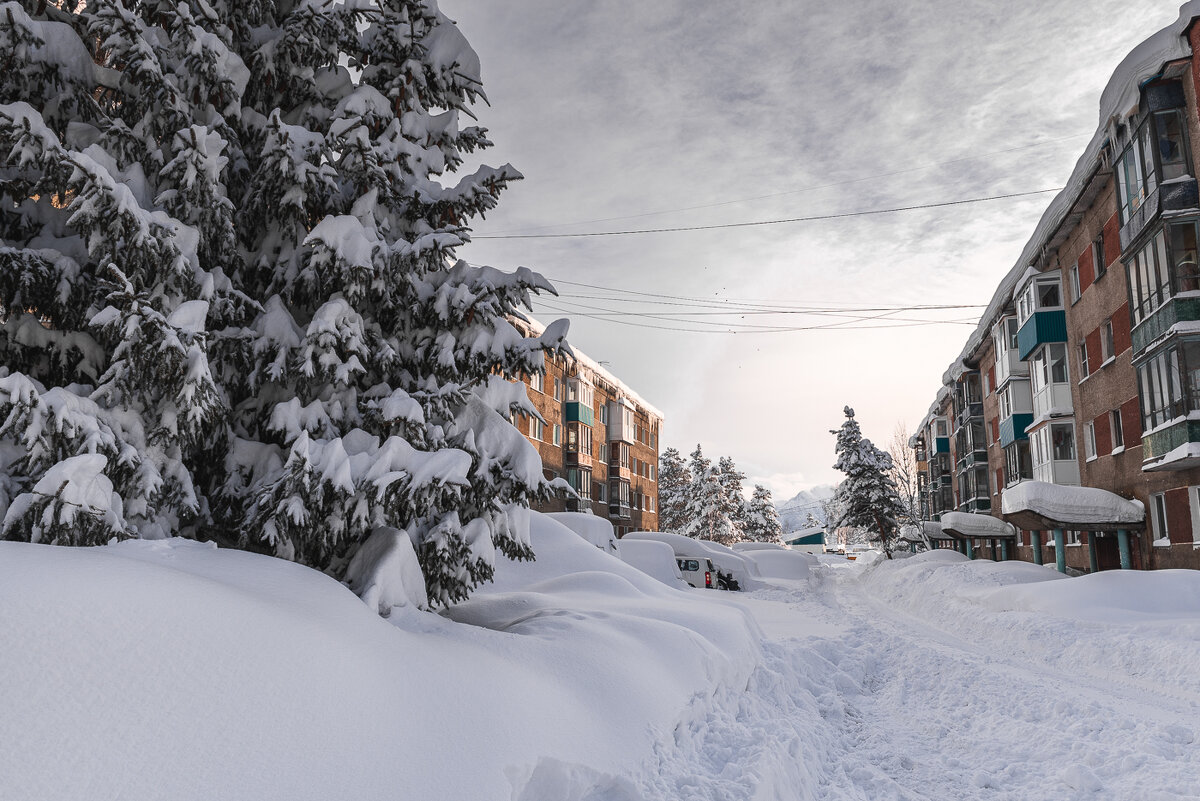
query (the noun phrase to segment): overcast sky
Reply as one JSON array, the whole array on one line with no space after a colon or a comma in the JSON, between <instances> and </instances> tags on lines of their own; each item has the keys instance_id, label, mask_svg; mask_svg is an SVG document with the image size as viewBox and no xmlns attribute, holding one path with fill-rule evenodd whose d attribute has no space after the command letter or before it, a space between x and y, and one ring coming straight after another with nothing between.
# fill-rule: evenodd
<instances>
[{"instance_id":1,"label":"overcast sky","mask_svg":"<svg viewBox=\"0 0 1200 801\"><path fill-rule=\"evenodd\" d=\"M496 146L484 156L489 164L511 163L526 176L475 229L476 237L711 225L911 206L1061 187L1096 126L1100 93L1116 65L1134 45L1176 19L1178 5L1131 0L1044 3L983 0L805 2L766 0L735 4L709 1L439 0L480 55L489 106L478 111ZM529 266L556 282L561 297L535 309L539 319L571 318L571 343L608 367L666 416L661 446L728 456L783 502L801 489L838 480L829 430L840 425L845 404L854 407L865 434L884 447L900 422L910 431L923 416L973 326L913 321L978 319L981 308L893 313L891 322L795 314L718 316L677 297L775 307L875 308L934 304L983 306L1016 259L1052 194L935 209L756 227L592 238L478 239L459 253L469 261L501 267ZM801 327L845 323L838 329L753 333L749 326Z\"/></svg>"}]
</instances>

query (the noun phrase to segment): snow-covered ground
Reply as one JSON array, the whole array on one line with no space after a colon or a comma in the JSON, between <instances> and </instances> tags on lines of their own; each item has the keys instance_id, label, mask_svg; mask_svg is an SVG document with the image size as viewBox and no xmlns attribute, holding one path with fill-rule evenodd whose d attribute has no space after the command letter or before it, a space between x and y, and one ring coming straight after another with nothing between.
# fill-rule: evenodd
<instances>
[{"instance_id":1,"label":"snow-covered ground","mask_svg":"<svg viewBox=\"0 0 1200 801\"><path fill-rule=\"evenodd\" d=\"M0 799L503 799L507 801L643 801L675 799L1200 799L1200 572L1108 573L1067 580L1044 566L976 561L946 551L888 562L822 557L803 579L763 577L754 592L734 594L674 587L644 574L546 517L535 516L532 535L539 562L502 565L496 584L443 616L401 609L384 621L341 585L311 570L274 559L175 540L80 550L0 541Z\"/></svg>"}]
</instances>

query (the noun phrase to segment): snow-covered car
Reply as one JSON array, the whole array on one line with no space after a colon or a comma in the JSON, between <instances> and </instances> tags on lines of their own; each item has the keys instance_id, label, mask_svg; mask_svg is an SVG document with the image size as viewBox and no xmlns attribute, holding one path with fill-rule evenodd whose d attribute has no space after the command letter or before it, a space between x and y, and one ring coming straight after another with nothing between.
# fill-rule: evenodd
<instances>
[{"instance_id":1,"label":"snow-covered car","mask_svg":"<svg viewBox=\"0 0 1200 801\"><path fill-rule=\"evenodd\" d=\"M677 555L676 562L685 581L692 587L708 588L713 589L717 588L717 571L712 561L706 558L690 557L681 557Z\"/></svg>"}]
</instances>

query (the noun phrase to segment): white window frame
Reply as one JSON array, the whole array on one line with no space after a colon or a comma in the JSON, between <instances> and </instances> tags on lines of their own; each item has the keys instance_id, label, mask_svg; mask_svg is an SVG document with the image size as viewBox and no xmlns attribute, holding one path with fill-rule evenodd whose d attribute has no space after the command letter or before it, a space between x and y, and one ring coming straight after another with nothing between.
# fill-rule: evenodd
<instances>
[{"instance_id":1,"label":"white window frame","mask_svg":"<svg viewBox=\"0 0 1200 801\"><path fill-rule=\"evenodd\" d=\"M1095 431L1095 420L1087 422L1085 429L1085 457L1087 461L1091 461L1097 458L1097 451Z\"/></svg>"},{"instance_id":2,"label":"white window frame","mask_svg":"<svg viewBox=\"0 0 1200 801\"><path fill-rule=\"evenodd\" d=\"M529 437L536 440L541 441L544 434L544 425L542 421L536 417L531 415L529 418Z\"/></svg>"},{"instance_id":3,"label":"white window frame","mask_svg":"<svg viewBox=\"0 0 1200 801\"><path fill-rule=\"evenodd\" d=\"M1169 539L1169 524L1166 510L1165 493L1155 493L1150 495L1150 515L1154 540Z\"/></svg>"},{"instance_id":4,"label":"white window frame","mask_svg":"<svg viewBox=\"0 0 1200 801\"><path fill-rule=\"evenodd\" d=\"M1070 267L1068 272L1069 278L1070 302L1072 305L1080 300L1081 294L1079 272L1079 267L1077 262Z\"/></svg>"},{"instance_id":5,"label":"white window frame","mask_svg":"<svg viewBox=\"0 0 1200 801\"><path fill-rule=\"evenodd\" d=\"M1188 488L1188 492L1189 498L1192 523L1193 541L1194 546L1200 547L1200 486L1193 485Z\"/></svg>"},{"instance_id":6,"label":"white window frame","mask_svg":"<svg viewBox=\"0 0 1200 801\"><path fill-rule=\"evenodd\" d=\"M1113 452L1117 452L1118 449L1123 451L1125 446L1124 439L1122 413L1119 408L1110 411L1110 424L1112 448Z\"/></svg>"},{"instance_id":7,"label":"white window frame","mask_svg":"<svg viewBox=\"0 0 1200 801\"><path fill-rule=\"evenodd\" d=\"M544 394L545 377L544 373L532 373L530 376L530 387L534 390Z\"/></svg>"},{"instance_id":8,"label":"white window frame","mask_svg":"<svg viewBox=\"0 0 1200 801\"><path fill-rule=\"evenodd\" d=\"M1115 344L1112 320L1110 317L1101 327L1101 341L1102 365L1107 363L1115 358Z\"/></svg>"},{"instance_id":9,"label":"white window frame","mask_svg":"<svg viewBox=\"0 0 1200 801\"><path fill-rule=\"evenodd\" d=\"M552 444L557 445L561 445L562 441L562 428L560 424L556 423L553 426L553 435Z\"/></svg>"},{"instance_id":10,"label":"white window frame","mask_svg":"<svg viewBox=\"0 0 1200 801\"><path fill-rule=\"evenodd\" d=\"M1089 357L1086 340L1079 343L1079 355L1081 375L1081 380L1090 376Z\"/></svg>"}]
</instances>

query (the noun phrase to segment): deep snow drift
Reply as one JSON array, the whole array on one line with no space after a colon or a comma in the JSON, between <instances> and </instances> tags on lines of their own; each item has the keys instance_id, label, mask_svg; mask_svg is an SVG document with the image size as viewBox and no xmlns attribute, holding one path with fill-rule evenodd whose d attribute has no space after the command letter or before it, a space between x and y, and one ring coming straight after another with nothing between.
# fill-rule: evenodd
<instances>
[{"instance_id":1,"label":"deep snow drift","mask_svg":"<svg viewBox=\"0 0 1200 801\"><path fill-rule=\"evenodd\" d=\"M870 564L763 549L744 552L771 561L752 594L677 589L634 568L547 517L532 516L537 563L501 563L497 583L443 616L402 608L383 620L344 586L312 570L279 560L178 540L78 549L0 542L0 739L0 799L503 799L507 801L672 801L950 799L1196 799L1200 770L1200 695L1193 678L1200 659L1200 573L1108 573L1071 579L1032 564L973 561L947 551Z\"/></svg>"}]
</instances>

